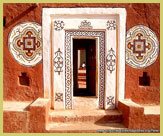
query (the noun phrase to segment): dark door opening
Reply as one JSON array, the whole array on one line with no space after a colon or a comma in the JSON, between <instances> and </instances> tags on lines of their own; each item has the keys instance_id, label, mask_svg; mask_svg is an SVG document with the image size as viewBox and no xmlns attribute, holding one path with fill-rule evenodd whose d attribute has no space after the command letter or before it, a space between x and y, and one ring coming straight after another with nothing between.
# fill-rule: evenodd
<instances>
[{"instance_id":1,"label":"dark door opening","mask_svg":"<svg viewBox=\"0 0 163 136\"><path fill-rule=\"evenodd\" d=\"M73 82L74 80L73 92L74 96L96 96L96 40L94 39L73 39Z\"/></svg>"}]
</instances>

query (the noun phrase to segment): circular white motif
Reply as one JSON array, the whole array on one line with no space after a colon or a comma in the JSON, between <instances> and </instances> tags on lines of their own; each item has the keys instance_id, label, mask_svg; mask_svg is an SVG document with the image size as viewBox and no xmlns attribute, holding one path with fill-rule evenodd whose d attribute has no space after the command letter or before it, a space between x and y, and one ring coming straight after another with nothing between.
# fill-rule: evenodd
<instances>
[{"instance_id":1,"label":"circular white motif","mask_svg":"<svg viewBox=\"0 0 163 136\"><path fill-rule=\"evenodd\" d=\"M115 30L116 28L116 20L108 20L107 23L107 29L110 30Z\"/></svg>"},{"instance_id":2,"label":"circular white motif","mask_svg":"<svg viewBox=\"0 0 163 136\"><path fill-rule=\"evenodd\" d=\"M17 25L10 31L8 39L8 43L9 49L12 55L17 62L22 65L29 67L34 66L39 63L42 59L42 44L41 31L41 27L38 23L32 22L24 22Z\"/></svg>"},{"instance_id":3,"label":"circular white motif","mask_svg":"<svg viewBox=\"0 0 163 136\"><path fill-rule=\"evenodd\" d=\"M59 31L63 29L65 24L64 23L64 22L60 20L56 20L55 22L54 20L54 29L57 31Z\"/></svg>"},{"instance_id":4,"label":"circular white motif","mask_svg":"<svg viewBox=\"0 0 163 136\"><path fill-rule=\"evenodd\" d=\"M126 42L126 64L134 68L140 69L141 68L145 68L153 64L156 60L158 56L159 52L159 42L157 37L155 33L149 28L145 26L141 25L138 25L133 27L127 31Z\"/></svg>"}]
</instances>

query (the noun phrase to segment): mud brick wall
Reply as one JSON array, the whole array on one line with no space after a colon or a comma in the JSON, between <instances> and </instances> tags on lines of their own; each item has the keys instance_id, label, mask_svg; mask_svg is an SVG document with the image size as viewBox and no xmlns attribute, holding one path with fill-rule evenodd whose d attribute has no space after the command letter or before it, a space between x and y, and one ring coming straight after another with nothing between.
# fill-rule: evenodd
<instances>
[{"instance_id":1,"label":"mud brick wall","mask_svg":"<svg viewBox=\"0 0 163 136\"><path fill-rule=\"evenodd\" d=\"M4 78L3 88L4 100L19 101L27 101L34 100L39 97L43 97L43 64L42 62L33 67L25 67L17 63L14 59L9 51L8 44L8 36L10 31L13 27L19 23L26 21L30 21L35 22L42 24L42 8L46 7L71 7L69 8L78 7L121 7L126 8L127 12L127 30L132 27L139 24L149 26L155 33L160 41L160 4L101 4L97 3L85 4L80 3L74 4L15 4L9 4L5 3L3 11L4 21L3 49L3 58L4 64L3 68L4 68L3 74ZM125 94L125 98L131 98L134 102L142 104L160 104L160 54L155 63L148 67L144 69L135 69L130 67L126 65L126 73ZM147 74L150 78L150 86L139 86L139 77L143 77L143 72L147 72ZM27 78L29 78L29 86L20 85L19 81L19 77L22 73L26 73Z\"/></svg>"}]
</instances>

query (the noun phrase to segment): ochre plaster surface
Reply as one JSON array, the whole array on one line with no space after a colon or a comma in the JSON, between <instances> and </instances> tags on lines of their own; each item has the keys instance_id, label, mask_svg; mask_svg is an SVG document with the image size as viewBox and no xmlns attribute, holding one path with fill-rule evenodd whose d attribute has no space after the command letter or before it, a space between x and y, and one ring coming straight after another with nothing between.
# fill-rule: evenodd
<instances>
[{"instance_id":1,"label":"ochre plaster surface","mask_svg":"<svg viewBox=\"0 0 163 136\"><path fill-rule=\"evenodd\" d=\"M118 109L123 115L122 121L125 126L130 129L158 129L159 131L160 127L160 107L154 106L148 106L139 105L135 103L130 100L127 100L123 101L119 101L118 105L119 105ZM150 114L149 112L150 110Z\"/></svg>"},{"instance_id":2,"label":"ochre plaster surface","mask_svg":"<svg viewBox=\"0 0 163 136\"><path fill-rule=\"evenodd\" d=\"M157 106L145 106L137 104L131 101L132 100L119 101L119 105L118 110L97 110L87 109L86 112L82 112L86 109L68 110L50 110L50 103L48 99L39 98L32 103L26 102L4 102L3 123L4 128L3 131L10 133L17 132L21 133L25 132L40 133L47 132L45 133L60 132L80 132L78 133L85 132L96 132L100 129L108 130L115 129L128 129L126 128L133 129L160 129L160 108ZM19 108L18 105L22 105Z\"/></svg>"}]
</instances>

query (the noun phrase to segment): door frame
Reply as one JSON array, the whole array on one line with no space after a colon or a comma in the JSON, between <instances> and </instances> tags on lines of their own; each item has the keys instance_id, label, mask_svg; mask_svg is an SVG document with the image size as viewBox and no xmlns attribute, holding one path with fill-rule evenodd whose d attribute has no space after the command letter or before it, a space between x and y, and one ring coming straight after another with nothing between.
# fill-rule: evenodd
<instances>
[{"instance_id":1,"label":"door frame","mask_svg":"<svg viewBox=\"0 0 163 136\"><path fill-rule=\"evenodd\" d=\"M98 73L97 78L98 84L96 84L98 88L97 87L98 93L98 106L100 109L104 109L105 97L105 30L65 30L65 49L64 47L65 53L65 108L68 109L73 109L73 64L73 39L75 38L80 39L78 38L85 39L87 38L92 39L96 39L96 50L98 53L97 58L98 56L96 63L98 60L98 65L97 70L98 68Z\"/></svg>"}]
</instances>

